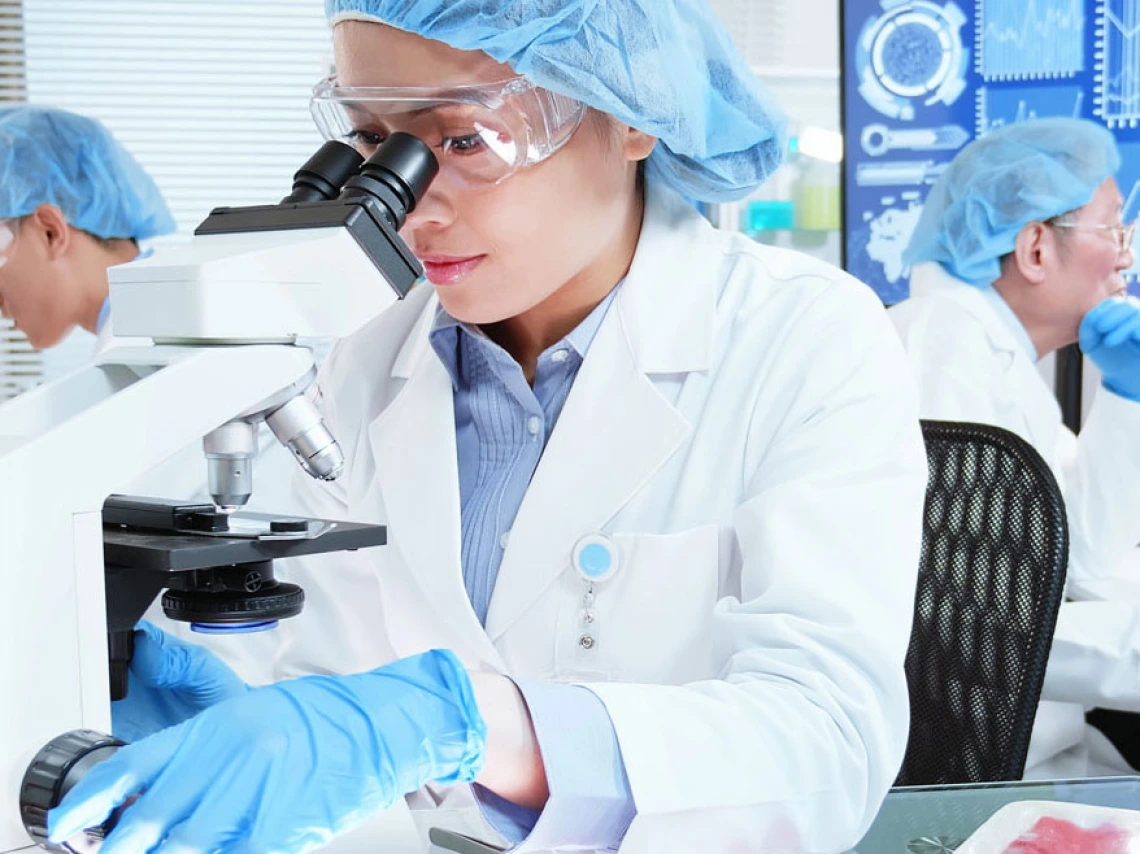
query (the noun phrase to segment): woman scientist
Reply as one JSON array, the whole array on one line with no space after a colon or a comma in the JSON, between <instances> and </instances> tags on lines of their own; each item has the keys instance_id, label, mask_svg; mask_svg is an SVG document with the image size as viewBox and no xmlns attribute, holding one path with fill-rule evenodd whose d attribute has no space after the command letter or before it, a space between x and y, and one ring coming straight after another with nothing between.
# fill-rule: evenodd
<instances>
[{"instance_id":1,"label":"woman scientist","mask_svg":"<svg viewBox=\"0 0 1140 854\"><path fill-rule=\"evenodd\" d=\"M55 840L102 820L127 797L140 791L102 851L303 851L324 844L406 796L418 824L525 849L654 851L845 850L869 824L899 767L909 729L904 669L918 558L926 467L914 396L899 343L872 291L827 265L713 230L688 201L744 197L780 162L782 122L705 4L696 0L507 3L331 0L337 76L317 89L313 107L322 129L368 151L392 131L415 133L435 149L443 169L402 232L431 281L335 349L320 380L325 418L347 453L347 474L330 486L302 486L304 509L315 515L386 523L389 547L301 562L289 574L308 590L308 610L282 641L280 683L236 690L200 653L160 637L178 664L159 681L222 700L191 719L130 745L92 772L51 817ZM392 840L372 836L365 850L391 850Z\"/></svg>"}]
</instances>

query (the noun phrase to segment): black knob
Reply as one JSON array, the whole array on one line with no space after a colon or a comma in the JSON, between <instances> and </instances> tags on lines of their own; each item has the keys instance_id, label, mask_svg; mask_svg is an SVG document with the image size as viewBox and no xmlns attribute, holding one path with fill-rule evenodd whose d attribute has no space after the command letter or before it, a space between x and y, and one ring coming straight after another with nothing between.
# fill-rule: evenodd
<instances>
[{"instance_id":1,"label":"black knob","mask_svg":"<svg viewBox=\"0 0 1140 854\"><path fill-rule=\"evenodd\" d=\"M286 583L273 583L256 590L228 590L217 593L190 591L168 590L161 599L165 615L175 621L216 625L237 626L289 618L302 612L304 603L304 592L298 585Z\"/></svg>"},{"instance_id":2,"label":"black knob","mask_svg":"<svg viewBox=\"0 0 1140 854\"><path fill-rule=\"evenodd\" d=\"M19 805L22 821L31 838L40 846L56 851L71 851L69 847L52 845L47 838L47 812L58 805L70 789L96 764L110 757L125 742L90 730L75 730L56 737L37 753L26 771L20 788ZM87 834L100 837L111 828L105 825L90 830Z\"/></svg>"},{"instance_id":3,"label":"black knob","mask_svg":"<svg viewBox=\"0 0 1140 854\"><path fill-rule=\"evenodd\" d=\"M304 533L308 531L308 521L304 519L275 519L270 521L270 533Z\"/></svg>"}]
</instances>

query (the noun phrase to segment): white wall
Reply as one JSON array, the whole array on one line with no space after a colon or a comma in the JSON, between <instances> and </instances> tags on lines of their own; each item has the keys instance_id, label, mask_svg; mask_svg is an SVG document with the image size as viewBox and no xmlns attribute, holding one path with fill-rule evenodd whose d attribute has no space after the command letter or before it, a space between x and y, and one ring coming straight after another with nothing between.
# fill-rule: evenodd
<instances>
[{"instance_id":1,"label":"white wall","mask_svg":"<svg viewBox=\"0 0 1140 854\"><path fill-rule=\"evenodd\" d=\"M749 62L777 97L794 122L839 130L839 19L838 0L710 0L710 5L722 20Z\"/></svg>"},{"instance_id":2,"label":"white wall","mask_svg":"<svg viewBox=\"0 0 1140 854\"><path fill-rule=\"evenodd\" d=\"M755 71L787 113L792 134L809 125L840 131L839 44L839 19L838 0L709 0L712 7L720 17ZM840 260L840 233L837 229L825 233L794 230L758 234L756 239L804 251L837 265ZM792 164L783 166L751 199L785 200L795 197L800 165ZM749 200L737 204L714 207L709 216L723 228L736 229ZM839 169L815 165L815 180L824 177L838 195Z\"/></svg>"}]
</instances>

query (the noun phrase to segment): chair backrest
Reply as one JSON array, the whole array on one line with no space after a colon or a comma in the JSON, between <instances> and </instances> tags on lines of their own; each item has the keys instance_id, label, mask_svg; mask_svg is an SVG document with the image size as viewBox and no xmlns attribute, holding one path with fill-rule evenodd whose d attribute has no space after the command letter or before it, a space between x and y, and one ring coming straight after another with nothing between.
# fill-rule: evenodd
<instances>
[{"instance_id":1,"label":"chair backrest","mask_svg":"<svg viewBox=\"0 0 1140 854\"><path fill-rule=\"evenodd\" d=\"M1021 778L1064 586L1068 555L1068 529L1062 496L1050 469L1033 447L1015 434L997 427L968 423L924 421L922 426L928 457L929 476L924 517L923 545L912 634L906 662L912 717L908 744L898 786L1014 780Z\"/></svg>"}]
</instances>

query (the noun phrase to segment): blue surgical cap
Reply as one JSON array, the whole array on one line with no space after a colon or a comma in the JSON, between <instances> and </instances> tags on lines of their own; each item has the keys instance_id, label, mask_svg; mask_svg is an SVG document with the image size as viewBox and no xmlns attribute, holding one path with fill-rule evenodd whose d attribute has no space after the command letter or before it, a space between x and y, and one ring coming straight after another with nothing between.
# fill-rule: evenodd
<instances>
[{"instance_id":1,"label":"blue surgical cap","mask_svg":"<svg viewBox=\"0 0 1140 854\"><path fill-rule=\"evenodd\" d=\"M98 121L59 109L22 105L0 109L0 219L11 219L31 214L41 204L49 203L58 206L70 225L103 239L124 238L143 240L175 231L176 225L155 183L137 162Z\"/></svg>"},{"instance_id":2,"label":"blue surgical cap","mask_svg":"<svg viewBox=\"0 0 1140 854\"><path fill-rule=\"evenodd\" d=\"M784 116L736 49L705 0L516 0L491 4L483 0L325 0L330 21L363 20L383 23L465 50L482 51L543 88L583 102L659 139L646 169L691 199L713 202L737 200L749 194L780 165L786 146Z\"/></svg>"},{"instance_id":3,"label":"blue surgical cap","mask_svg":"<svg viewBox=\"0 0 1140 854\"><path fill-rule=\"evenodd\" d=\"M1101 184L1120 169L1121 159L1112 133L1089 121L1066 118L1048 118L1012 124L993 131L963 148L933 186L903 259L911 265L927 261L940 262L953 276L978 287L988 286L1001 276L1000 258L1013 251L1018 233L1027 223L1044 221L1087 205Z\"/></svg>"}]
</instances>

